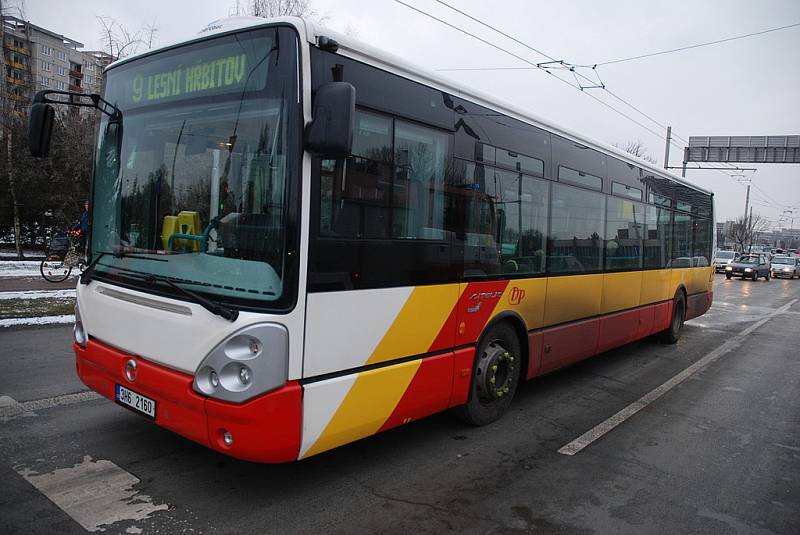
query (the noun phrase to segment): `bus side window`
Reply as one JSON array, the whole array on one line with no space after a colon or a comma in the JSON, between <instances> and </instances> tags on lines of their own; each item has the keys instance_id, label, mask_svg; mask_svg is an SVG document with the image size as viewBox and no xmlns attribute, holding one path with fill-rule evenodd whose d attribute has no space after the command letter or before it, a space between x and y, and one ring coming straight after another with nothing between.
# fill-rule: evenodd
<instances>
[{"instance_id":1,"label":"bus side window","mask_svg":"<svg viewBox=\"0 0 800 535\"><path fill-rule=\"evenodd\" d=\"M605 230L605 195L575 187L558 184L552 184L552 207L548 243L548 273L568 273L597 272L602 270L603 262L602 248Z\"/></svg>"}]
</instances>

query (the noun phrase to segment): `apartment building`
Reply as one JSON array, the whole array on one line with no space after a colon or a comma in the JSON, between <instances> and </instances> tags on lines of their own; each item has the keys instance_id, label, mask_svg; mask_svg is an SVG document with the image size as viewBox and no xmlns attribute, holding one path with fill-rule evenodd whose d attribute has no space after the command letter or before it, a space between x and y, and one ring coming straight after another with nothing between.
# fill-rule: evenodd
<instances>
[{"instance_id":1,"label":"apartment building","mask_svg":"<svg viewBox=\"0 0 800 535\"><path fill-rule=\"evenodd\" d=\"M5 89L4 94L12 103L28 106L35 92L44 89L49 89L87 93L100 93L102 89L102 69L112 61L111 55L98 51L84 51L82 43L13 16L2 16L3 66L5 70Z\"/></svg>"}]
</instances>

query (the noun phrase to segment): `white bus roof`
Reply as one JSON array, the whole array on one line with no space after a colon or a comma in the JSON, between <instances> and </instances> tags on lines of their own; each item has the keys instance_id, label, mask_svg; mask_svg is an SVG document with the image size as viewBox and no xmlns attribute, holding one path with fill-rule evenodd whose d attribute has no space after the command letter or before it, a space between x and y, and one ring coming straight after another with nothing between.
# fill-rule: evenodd
<instances>
[{"instance_id":1,"label":"white bus roof","mask_svg":"<svg viewBox=\"0 0 800 535\"><path fill-rule=\"evenodd\" d=\"M197 37L144 52L117 61L109 65L107 70L135 59L186 44L229 33L280 23L288 24L296 28L311 44L316 45L320 36L328 37L336 41L339 46L337 53L374 66L403 77L496 110L509 116L595 149L612 155L617 158L631 164L669 178L674 181L713 196L713 192L690 182L672 173L606 143L594 140L553 123L503 100L474 89L455 85L455 81L441 76L391 53L360 41L352 37L321 26L311 21L295 17L284 17L269 19L239 16L216 20L202 28Z\"/></svg>"}]
</instances>

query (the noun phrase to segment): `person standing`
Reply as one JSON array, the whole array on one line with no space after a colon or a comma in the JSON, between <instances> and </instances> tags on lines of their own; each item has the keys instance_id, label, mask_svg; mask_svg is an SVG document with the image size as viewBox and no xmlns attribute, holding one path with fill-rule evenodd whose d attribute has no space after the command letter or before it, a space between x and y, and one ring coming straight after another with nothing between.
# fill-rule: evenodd
<instances>
[{"instance_id":1,"label":"person standing","mask_svg":"<svg viewBox=\"0 0 800 535\"><path fill-rule=\"evenodd\" d=\"M85 199L83 212L78 222L70 228L75 231L80 231L80 249L84 258L87 258L87 239L89 228L89 201Z\"/></svg>"}]
</instances>

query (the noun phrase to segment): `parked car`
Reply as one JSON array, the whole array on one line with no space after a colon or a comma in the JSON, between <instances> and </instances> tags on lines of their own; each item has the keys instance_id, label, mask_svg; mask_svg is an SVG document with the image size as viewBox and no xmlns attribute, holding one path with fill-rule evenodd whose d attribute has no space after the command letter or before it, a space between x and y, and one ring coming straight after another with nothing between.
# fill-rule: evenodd
<instances>
[{"instance_id":1,"label":"parked car","mask_svg":"<svg viewBox=\"0 0 800 535\"><path fill-rule=\"evenodd\" d=\"M792 279L799 276L798 273L799 266L798 265L798 258L790 256L774 256L771 262L771 275L776 278L785 277Z\"/></svg>"},{"instance_id":2,"label":"parked car","mask_svg":"<svg viewBox=\"0 0 800 535\"><path fill-rule=\"evenodd\" d=\"M716 263L715 272L720 273L725 272L725 267L733 261L735 260L737 255L735 251L725 250L720 250L716 252Z\"/></svg>"},{"instance_id":3,"label":"parked car","mask_svg":"<svg viewBox=\"0 0 800 535\"><path fill-rule=\"evenodd\" d=\"M755 281L760 277L764 277L768 281L771 275L770 268L770 263L765 254L754 254L745 254L740 257L734 262L732 262L725 268L726 278L730 279L734 276L741 277L742 279L749 278Z\"/></svg>"}]
</instances>

